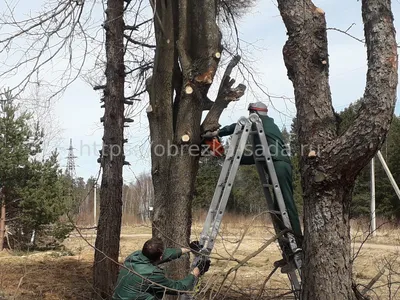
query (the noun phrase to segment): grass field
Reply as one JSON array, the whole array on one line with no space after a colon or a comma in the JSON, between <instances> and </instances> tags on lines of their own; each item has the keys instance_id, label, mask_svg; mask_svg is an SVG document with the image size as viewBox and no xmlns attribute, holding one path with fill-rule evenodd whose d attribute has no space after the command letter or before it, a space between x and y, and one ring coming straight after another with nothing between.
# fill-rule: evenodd
<instances>
[{"instance_id":1,"label":"grass field","mask_svg":"<svg viewBox=\"0 0 400 300\"><path fill-rule=\"evenodd\" d=\"M52 251L36 253L11 253L4 251L0 254L0 298L20 300L28 299L35 300L88 299L91 292L91 282L93 254L93 249L89 244L94 244L95 234L94 230L86 230L81 232L83 239L76 231L64 243L65 251ZM373 299L400 299L400 278L399 274L400 266L399 252L400 248L400 229L388 227L383 227L377 232L377 236L369 239L362 247L354 263L354 278L357 283L366 285L388 261L385 271L368 294ZM229 261L230 256L240 260L253 253L265 243L267 239L273 236L272 228L267 224L260 222L251 223L249 219L235 217L226 220L223 224L213 256L212 267L201 282L209 289L217 291L228 270L237 265L236 261ZM229 298L256 299L266 278L273 268L273 262L281 258L276 244L272 243L266 249L239 268L236 274L232 272L223 285L223 291L229 290ZM144 242L150 237L151 231L148 225L124 226L122 230L120 257L120 262L134 250L141 248ZM289 282L286 275L277 270L266 284L261 299L270 299L289 291ZM357 253L360 246L367 236L355 222L352 227L353 245L353 254ZM193 239L197 238L202 228L197 224L193 228ZM215 299L224 299L219 294Z\"/></svg>"}]
</instances>

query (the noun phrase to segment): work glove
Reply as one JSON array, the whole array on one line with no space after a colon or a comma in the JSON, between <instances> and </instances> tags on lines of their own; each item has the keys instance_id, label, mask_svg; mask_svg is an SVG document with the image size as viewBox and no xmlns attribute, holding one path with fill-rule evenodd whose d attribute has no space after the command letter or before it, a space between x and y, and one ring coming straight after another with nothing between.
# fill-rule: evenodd
<instances>
[{"instance_id":1,"label":"work glove","mask_svg":"<svg viewBox=\"0 0 400 300\"><path fill-rule=\"evenodd\" d=\"M199 268L200 274L200 276L204 275L209 269L210 267L211 261L208 259L201 259L197 265L196 267Z\"/></svg>"},{"instance_id":2,"label":"work glove","mask_svg":"<svg viewBox=\"0 0 400 300\"><path fill-rule=\"evenodd\" d=\"M197 253L201 250L201 247L199 241L192 241L189 245L190 248L192 252L196 254Z\"/></svg>"},{"instance_id":3,"label":"work glove","mask_svg":"<svg viewBox=\"0 0 400 300\"><path fill-rule=\"evenodd\" d=\"M218 136L219 132L219 130L214 130L216 131L208 131L201 135L202 138L208 139L213 138Z\"/></svg>"}]
</instances>

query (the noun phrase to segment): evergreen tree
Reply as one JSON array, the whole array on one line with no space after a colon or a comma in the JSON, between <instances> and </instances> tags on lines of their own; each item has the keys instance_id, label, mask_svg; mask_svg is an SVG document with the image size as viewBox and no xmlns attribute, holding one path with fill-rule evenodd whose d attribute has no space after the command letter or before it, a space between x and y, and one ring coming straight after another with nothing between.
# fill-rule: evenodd
<instances>
[{"instance_id":1,"label":"evergreen tree","mask_svg":"<svg viewBox=\"0 0 400 300\"><path fill-rule=\"evenodd\" d=\"M296 118L293 118L291 126L290 137L290 150L291 156L300 155L300 148L301 148L298 142L297 133L297 129L298 123Z\"/></svg>"},{"instance_id":2,"label":"evergreen tree","mask_svg":"<svg viewBox=\"0 0 400 300\"><path fill-rule=\"evenodd\" d=\"M229 210L244 215L251 214L253 215L267 210L267 204L257 170L255 165L251 165L247 166L240 166L235 179L235 183L232 190L233 201L231 203L228 207Z\"/></svg>"},{"instance_id":3,"label":"evergreen tree","mask_svg":"<svg viewBox=\"0 0 400 300\"><path fill-rule=\"evenodd\" d=\"M256 213L266 207L264 198L256 169L252 166L240 166L235 181L227 207L228 211L244 214ZM217 183L223 161L221 158L207 158L202 158L196 182L196 188L193 209L208 209ZM376 210L377 216L400 219L400 201L394 191L387 176L378 159L375 159ZM360 173L356 181L351 206L351 218L364 217L369 217L370 212L371 182L370 172L372 167L369 163ZM303 202L299 163L301 148L297 140L296 117L292 122L290 135L284 127L282 131L286 142L290 144L291 161L293 168L293 181L294 197L299 213L303 211ZM400 117L394 116L387 139L382 148L382 152L396 182L400 185L400 160L398 156L400 148ZM363 100L359 99L337 114L341 121L338 129L340 133L344 132L355 118ZM228 150L228 144L224 148Z\"/></svg>"},{"instance_id":4,"label":"evergreen tree","mask_svg":"<svg viewBox=\"0 0 400 300\"><path fill-rule=\"evenodd\" d=\"M400 117L396 115L393 119L389 133L386 141L386 145L383 147L387 149L387 156L386 161L397 184L400 185L400 160L399 156L400 150ZM392 187L390 187L391 195L389 198L391 202L393 211L392 212L393 216L396 216L397 220L400 220L400 200L395 193Z\"/></svg>"},{"instance_id":5,"label":"evergreen tree","mask_svg":"<svg viewBox=\"0 0 400 300\"><path fill-rule=\"evenodd\" d=\"M302 214L303 210L303 199L301 182L300 169L299 160L303 150L302 151L301 147L298 142L297 135L297 119L293 118L291 126L290 137L290 143L289 141L290 149L290 153L292 166L293 188L293 192L294 198L299 214Z\"/></svg>"},{"instance_id":6,"label":"evergreen tree","mask_svg":"<svg viewBox=\"0 0 400 300\"><path fill-rule=\"evenodd\" d=\"M44 160L36 160L37 155L41 152L43 133L38 123L33 123L32 114L22 110L14 101L11 93L6 93L6 99L1 99L0 134L0 154L2 158L0 162L0 183L3 188L7 219L9 228L12 233L12 242L17 246L23 246L30 242L33 236L38 235L44 225L56 223L67 210L66 189L66 182L57 162L57 152L53 152L49 158Z\"/></svg>"},{"instance_id":7,"label":"evergreen tree","mask_svg":"<svg viewBox=\"0 0 400 300\"><path fill-rule=\"evenodd\" d=\"M379 160L375 158L375 182L376 204L376 212L377 216L400 219L400 201L395 193L385 172ZM369 217L370 213L371 183L371 166L369 163L359 174L354 188L351 205L351 217L355 218L364 216ZM381 150L388 166L396 182L400 184L400 162L398 155L400 148L400 117L394 116L387 138ZM291 131L291 138L290 142L294 177L293 181L295 200L300 212L301 211L302 197L299 167L299 156L301 148L297 141L296 128L297 122L295 117L292 122ZM337 114L340 121L340 125L338 129L340 134L344 133L357 116L363 100L362 97Z\"/></svg>"},{"instance_id":8,"label":"evergreen tree","mask_svg":"<svg viewBox=\"0 0 400 300\"><path fill-rule=\"evenodd\" d=\"M286 145L290 145L290 134L287 130L285 126L281 129L281 130L283 138L283 140Z\"/></svg>"},{"instance_id":9,"label":"evergreen tree","mask_svg":"<svg viewBox=\"0 0 400 300\"><path fill-rule=\"evenodd\" d=\"M357 116L363 100L363 98L361 98L354 102L355 103L350 103L349 106L339 113L338 116L340 118L339 133L341 134L345 132L354 121L355 120Z\"/></svg>"},{"instance_id":10,"label":"evergreen tree","mask_svg":"<svg viewBox=\"0 0 400 300\"><path fill-rule=\"evenodd\" d=\"M61 216L66 212L70 210L71 201L67 192L67 182L58 164L58 152L53 152L49 158L42 161L34 160L28 164L25 169L25 174L23 186L17 189L17 193L22 197L18 207L19 215L19 221L13 226L14 230L18 228L24 232L40 231L44 225L52 224L56 224Z\"/></svg>"},{"instance_id":11,"label":"evergreen tree","mask_svg":"<svg viewBox=\"0 0 400 300\"><path fill-rule=\"evenodd\" d=\"M292 155L291 158L292 167L293 187L293 194L296 206L299 213L301 215L303 211L303 195L301 183L300 169L299 160L299 155Z\"/></svg>"},{"instance_id":12,"label":"evergreen tree","mask_svg":"<svg viewBox=\"0 0 400 300\"><path fill-rule=\"evenodd\" d=\"M195 194L192 206L194 210L202 209L203 210L208 210L210 204L213 196L216 185L218 181L221 170L221 165L224 161L220 158L214 157L203 157L200 161L199 170L196 178L195 189Z\"/></svg>"},{"instance_id":13,"label":"evergreen tree","mask_svg":"<svg viewBox=\"0 0 400 300\"><path fill-rule=\"evenodd\" d=\"M30 163L30 158L34 156L40 151L41 137L41 133L37 125L32 129L29 123L32 117L29 113L21 111L18 106L13 103L13 98L11 94L6 91L5 98L0 99L1 106L0 127L0 155L2 159L0 161L0 184L2 185L4 197L3 199L6 210L6 219L13 220L14 224L20 221L20 204L22 200L18 192L21 186L21 182L25 179L27 165Z\"/></svg>"}]
</instances>

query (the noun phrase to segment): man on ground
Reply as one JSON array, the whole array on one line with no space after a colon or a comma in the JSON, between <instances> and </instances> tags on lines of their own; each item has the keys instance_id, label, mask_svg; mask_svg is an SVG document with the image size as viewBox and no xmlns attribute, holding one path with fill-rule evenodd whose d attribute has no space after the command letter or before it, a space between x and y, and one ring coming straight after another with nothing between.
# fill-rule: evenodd
<instances>
[{"instance_id":1,"label":"man on ground","mask_svg":"<svg viewBox=\"0 0 400 300\"><path fill-rule=\"evenodd\" d=\"M197 278L208 271L210 264L209 260L201 262L198 266L194 268L192 272L182 280L175 280L167 278L163 270L158 267L160 264L180 258L183 254L194 251L196 242L193 242L189 245L194 249L180 248L165 248L162 240L157 238L152 238L145 243L142 249L134 252L125 259L124 267L120 270L112 300L153 300L162 299L165 294L178 294L181 290L182 293L193 290Z\"/></svg>"}]
</instances>

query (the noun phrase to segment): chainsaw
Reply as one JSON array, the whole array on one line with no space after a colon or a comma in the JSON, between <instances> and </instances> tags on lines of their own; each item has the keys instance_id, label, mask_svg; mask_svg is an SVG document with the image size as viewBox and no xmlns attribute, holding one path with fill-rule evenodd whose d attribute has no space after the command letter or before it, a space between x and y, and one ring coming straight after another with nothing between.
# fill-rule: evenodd
<instances>
[{"instance_id":1,"label":"chainsaw","mask_svg":"<svg viewBox=\"0 0 400 300\"><path fill-rule=\"evenodd\" d=\"M203 144L207 145L208 150L212 156L216 157L220 157L224 155L225 151L225 150L218 136L210 138L208 138L203 140Z\"/></svg>"}]
</instances>

